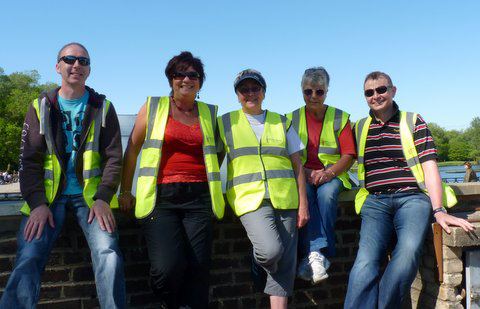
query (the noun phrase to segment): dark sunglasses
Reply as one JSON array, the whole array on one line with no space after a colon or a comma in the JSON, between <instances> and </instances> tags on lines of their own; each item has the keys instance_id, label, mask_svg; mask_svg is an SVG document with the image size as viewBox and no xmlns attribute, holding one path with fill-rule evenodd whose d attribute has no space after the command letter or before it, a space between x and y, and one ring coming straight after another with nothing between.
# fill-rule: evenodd
<instances>
[{"instance_id":1,"label":"dark sunglasses","mask_svg":"<svg viewBox=\"0 0 480 309\"><path fill-rule=\"evenodd\" d=\"M60 58L59 58L58 62L62 61L70 65L72 65L78 60L80 65L82 66L86 66L90 65L90 59L86 57L78 57L70 55L68 55Z\"/></svg>"},{"instance_id":2,"label":"dark sunglasses","mask_svg":"<svg viewBox=\"0 0 480 309\"><path fill-rule=\"evenodd\" d=\"M260 92L262 88L263 87L257 86L254 86L250 87L242 87L238 88L238 92L239 92L243 95L250 94L248 93L253 93L255 94Z\"/></svg>"},{"instance_id":3,"label":"dark sunglasses","mask_svg":"<svg viewBox=\"0 0 480 309\"><path fill-rule=\"evenodd\" d=\"M303 92L304 95L309 97L313 94L314 90L312 89L304 89ZM315 92L318 97L320 97L324 95L325 93L326 92L322 89L316 89Z\"/></svg>"},{"instance_id":4,"label":"dark sunglasses","mask_svg":"<svg viewBox=\"0 0 480 309\"><path fill-rule=\"evenodd\" d=\"M367 97L372 97L376 91L379 94L383 94L387 92L390 87L391 86L381 86L374 89L368 89L364 91L364 95Z\"/></svg>"},{"instance_id":5,"label":"dark sunglasses","mask_svg":"<svg viewBox=\"0 0 480 309\"><path fill-rule=\"evenodd\" d=\"M174 73L173 74L173 78L178 80L182 80L186 78L187 77L191 80L197 80L200 78L200 74L197 72L191 71L193 72L183 72L179 71Z\"/></svg>"}]
</instances>

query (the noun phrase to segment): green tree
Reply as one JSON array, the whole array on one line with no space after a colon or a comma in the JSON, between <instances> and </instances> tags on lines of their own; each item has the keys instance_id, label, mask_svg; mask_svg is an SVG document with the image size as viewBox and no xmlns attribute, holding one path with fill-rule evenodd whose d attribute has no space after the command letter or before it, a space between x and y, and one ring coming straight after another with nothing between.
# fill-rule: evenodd
<instances>
[{"instance_id":1,"label":"green tree","mask_svg":"<svg viewBox=\"0 0 480 309\"><path fill-rule=\"evenodd\" d=\"M471 148L470 144L465 138L465 134L461 131L452 130L448 132L449 138L449 152L448 159L452 161L462 161L471 159L469 156Z\"/></svg>"},{"instance_id":2,"label":"green tree","mask_svg":"<svg viewBox=\"0 0 480 309\"><path fill-rule=\"evenodd\" d=\"M51 83L39 84L40 76L37 71L17 72L7 75L1 67L0 70L0 136L2 137L0 141L0 169L6 169L9 163L13 169L18 169L18 161L20 144L21 132L25 115L29 105L42 92L52 89L58 85Z\"/></svg>"},{"instance_id":3,"label":"green tree","mask_svg":"<svg viewBox=\"0 0 480 309\"><path fill-rule=\"evenodd\" d=\"M449 140L447 136L447 131L443 128L435 123L431 123L429 124L428 125L429 129L431 132L434 140L435 146L436 144L439 160L440 161L444 161L448 160L449 154Z\"/></svg>"},{"instance_id":4,"label":"green tree","mask_svg":"<svg viewBox=\"0 0 480 309\"><path fill-rule=\"evenodd\" d=\"M470 146L470 148L469 159L480 160L480 117L474 117L471 122L469 127L465 132L465 138L468 142Z\"/></svg>"}]
</instances>

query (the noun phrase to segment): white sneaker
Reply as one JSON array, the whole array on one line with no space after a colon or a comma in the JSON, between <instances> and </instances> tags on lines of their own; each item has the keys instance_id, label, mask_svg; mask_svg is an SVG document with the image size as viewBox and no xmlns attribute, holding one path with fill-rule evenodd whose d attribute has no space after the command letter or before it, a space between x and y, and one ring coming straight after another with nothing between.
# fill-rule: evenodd
<instances>
[{"instance_id":1,"label":"white sneaker","mask_svg":"<svg viewBox=\"0 0 480 309\"><path fill-rule=\"evenodd\" d=\"M319 252L311 252L308 257L310 266L312 271L311 280L312 280L314 284L318 283L323 280L329 277L329 276L326 271L330 267L330 263L326 257L324 256Z\"/></svg>"},{"instance_id":2,"label":"white sneaker","mask_svg":"<svg viewBox=\"0 0 480 309\"><path fill-rule=\"evenodd\" d=\"M312 270L309 263L308 257L305 257L300 263L297 270L297 277L307 281L311 281L312 279Z\"/></svg>"}]
</instances>

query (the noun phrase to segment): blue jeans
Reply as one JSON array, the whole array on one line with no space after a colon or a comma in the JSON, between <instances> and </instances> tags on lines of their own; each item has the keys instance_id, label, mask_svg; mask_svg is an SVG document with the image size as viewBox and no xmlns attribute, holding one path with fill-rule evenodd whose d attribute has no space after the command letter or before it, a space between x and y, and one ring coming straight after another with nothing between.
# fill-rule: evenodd
<instances>
[{"instance_id":1,"label":"blue jeans","mask_svg":"<svg viewBox=\"0 0 480 309\"><path fill-rule=\"evenodd\" d=\"M337 216L338 200L338 196L343 187L342 181L338 178L334 178L329 182L325 183L317 187L309 183L306 184L309 209L310 219L306 226L300 230L299 236L300 250L300 255L304 257L311 252L326 248L324 253L328 256L334 256L336 251L335 248L335 233L334 229Z\"/></svg>"},{"instance_id":2,"label":"blue jeans","mask_svg":"<svg viewBox=\"0 0 480 309\"><path fill-rule=\"evenodd\" d=\"M405 296L408 292L417 272L424 240L431 221L431 205L429 197L422 193L397 193L391 194L368 195L360 213L362 220L358 253L350 275L344 308L400 308ZM397 241L392 253L391 258L382 276L380 276L380 267L385 258L387 249L391 246L392 237L395 232Z\"/></svg>"},{"instance_id":3,"label":"blue jeans","mask_svg":"<svg viewBox=\"0 0 480 309\"><path fill-rule=\"evenodd\" d=\"M51 227L47 222L40 239L34 239L30 242L25 241L23 233L28 217L24 217L21 222L17 238L17 252L16 263L0 301L0 308L35 308L39 298L41 277L51 251L64 223L67 209L71 209L74 213L90 247L92 261L96 282L97 295L102 308L125 308L126 304L125 285L122 256L118 244L118 235L116 231L111 234L106 231L102 231L96 219L90 225L87 221L89 209L82 195L61 195L50 207L56 228Z\"/></svg>"}]
</instances>

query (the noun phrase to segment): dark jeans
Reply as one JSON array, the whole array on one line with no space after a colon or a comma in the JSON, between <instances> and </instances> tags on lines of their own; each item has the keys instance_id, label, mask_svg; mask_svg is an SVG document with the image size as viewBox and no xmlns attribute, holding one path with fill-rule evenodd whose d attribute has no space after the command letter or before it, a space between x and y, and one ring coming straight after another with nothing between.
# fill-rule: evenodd
<instances>
[{"instance_id":1,"label":"dark jeans","mask_svg":"<svg viewBox=\"0 0 480 309\"><path fill-rule=\"evenodd\" d=\"M203 190L198 184L185 190L185 186L190 186L182 183L180 191L178 186L161 185L154 211L149 216L142 220L142 226L146 241L151 265L150 273L152 290L171 308L177 308L181 306L188 306L192 308L208 308L209 273L213 232L211 202L207 187ZM180 194L185 196L185 192L195 193L195 191L202 191L192 195L192 200L181 203L175 203L174 194Z\"/></svg>"}]
</instances>

